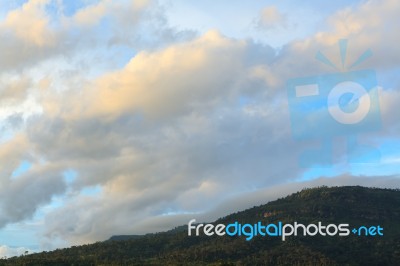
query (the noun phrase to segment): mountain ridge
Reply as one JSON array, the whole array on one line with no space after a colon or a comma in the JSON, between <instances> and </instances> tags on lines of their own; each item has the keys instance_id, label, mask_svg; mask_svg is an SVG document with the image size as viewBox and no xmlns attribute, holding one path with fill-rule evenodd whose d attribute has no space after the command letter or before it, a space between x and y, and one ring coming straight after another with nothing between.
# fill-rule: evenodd
<instances>
[{"instance_id":1,"label":"mountain ridge","mask_svg":"<svg viewBox=\"0 0 400 266\"><path fill-rule=\"evenodd\" d=\"M282 198L219 218L211 224L227 224L235 222L246 223L275 223L279 221L286 223L300 222L306 224L322 221L324 223L348 223L352 226L371 225L381 225L384 229L384 235L380 237L357 236L339 237L303 236L289 237L285 242L278 238L266 237L255 237L250 241L246 241L244 237L187 236L187 225L183 225L169 231L143 235L120 236L113 236L107 241L81 246L1 260L0 265L22 265L26 263L32 265L161 265L296 265L399 265L400 258L400 189L367 188L359 186L345 186L343 187L322 187L305 189Z\"/></svg>"}]
</instances>

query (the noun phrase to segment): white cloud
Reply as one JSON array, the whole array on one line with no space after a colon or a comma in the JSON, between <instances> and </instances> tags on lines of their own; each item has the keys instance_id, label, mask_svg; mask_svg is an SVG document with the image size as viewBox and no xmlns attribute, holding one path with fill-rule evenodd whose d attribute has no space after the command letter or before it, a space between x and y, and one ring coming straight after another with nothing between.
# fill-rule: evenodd
<instances>
[{"instance_id":1,"label":"white cloud","mask_svg":"<svg viewBox=\"0 0 400 266\"><path fill-rule=\"evenodd\" d=\"M44 9L46 5L51 1L49 0L30 0L21 7L8 13L4 21L1 25L2 30L7 30L18 38L22 40L33 44L39 46L45 46L52 45L54 41L54 34L51 30L49 24L49 18L46 14Z\"/></svg>"},{"instance_id":2,"label":"white cloud","mask_svg":"<svg viewBox=\"0 0 400 266\"><path fill-rule=\"evenodd\" d=\"M11 257L25 255L33 253L33 252L31 249L23 247L12 247L5 245L1 245L0 248L0 258L9 258Z\"/></svg>"},{"instance_id":3,"label":"white cloud","mask_svg":"<svg viewBox=\"0 0 400 266\"><path fill-rule=\"evenodd\" d=\"M256 25L261 29L266 29L266 30L274 28L281 26L286 27L287 23L287 19L285 15L280 12L277 7L273 6L269 6L267 7L266 7L261 10L259 18Z\"/></svg>"}]
</instances>

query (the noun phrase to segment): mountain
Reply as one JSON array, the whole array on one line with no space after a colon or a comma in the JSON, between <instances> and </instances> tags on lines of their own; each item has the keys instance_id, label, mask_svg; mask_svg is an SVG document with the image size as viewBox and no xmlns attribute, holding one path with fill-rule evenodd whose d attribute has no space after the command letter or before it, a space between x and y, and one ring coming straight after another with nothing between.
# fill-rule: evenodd
<instances>
[{"instance_id":1,"label":"mountain","mask_svg":"<svg viewBox=\"0 0 400 266\"><path fill-rule=\"evenodd\" d=\"M108 241L122 241L136 239L143 237L143 235L114 235L116 236L112 236Z\"/></svg>"},{"instance_id":2,"label":"mountain","mask_svg":"<svg viewBox=\"0 0 400 266\"><path fill-rule=\"evenodd\" d=\"M137 236L114 236L108 241L18 257L0 261L0 265L400 265L400 189L383 189L348 186L346 187L322 187L303 190L283 198L220 218L212 224L232 224L236 222L254 224L288 224L301 223L305 225L312 224L349 224L348 229L357 228L358 233L351 233L347 236L323 236L318 234L314 236L303 236L301 232L296 236L287 236L284 242L280 236L256 236L247 242L246 236L207 236L202 233L200 236L188 236L187 224L167 232ZM333 233L335 228L331 227L329 232ZM379 236L378 227L383 228ZM366 230L359 228L364 225ZM368 231L370 227L376 228ZM365 236L365 232L371 235Z\"/></svg>"}]
</instances>

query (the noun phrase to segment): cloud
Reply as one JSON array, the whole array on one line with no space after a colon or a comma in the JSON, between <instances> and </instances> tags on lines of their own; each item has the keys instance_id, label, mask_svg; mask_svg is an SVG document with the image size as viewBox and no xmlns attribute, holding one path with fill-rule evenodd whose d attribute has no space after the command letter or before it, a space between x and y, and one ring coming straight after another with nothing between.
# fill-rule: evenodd
<instances>
[{"instance_id":1,"label":"cloud","mask_svg":"<svg viewBox=\"0 0 400 266\"><path fill-rule=\"evenodd\" d=\"M65 13L64 5L69 5L61 1L43 0L29 0L21 6L9 11L0 22L0 36L8 41L0 43L0 49L8 52L0 54L0 71L10 71L20 69L28 69L33 66L39 67L49 62L56 62L64 58L68 61L77 60L83 60L89 56L95 56L97 60L105 60L105 56L118 50L130 49L132 51L145 48L156 48L180 40L186 40L194 36L194 32L186 31L177 31L167 26L161 6L157 2L141 0L133 1L111 1L105 0L85 5L70 16ZM106 60L117 60L111 56Z\"/></svg>"},{"instance_id":2,"label":"cloud","mask_svg":"<svg viewBox=\"0 0 400 266\"><path fill-rule=\"evenodd\" d=\"M107 5L111 5L113 3L110 1L100 1L96 3L82 8L78 10L76 14L74 14L73 18L74 22L78 24L79 25L88 26L92 26L100 22L101 18L103 18L107 13Z\"/></svg>"},{"instance_id":3,"label":"cloud","mask_svg":"<svg viewBox=\"0 0 400 266\"><path fill-rule=\"evenodd\" d=\"M5 52L0 54L0 68L2 72L26 68L44 59L52 56L58 51L57 46L60 39L60 33L55 30L51 25L51 19L45 10L50 1L38 0L29 0L20 7L10 11L5 15L4 19L0 21L0 35L3 40L8 40L0 43L0 49Z\"/></svg>"},{"instance_id":4,"label":"cloud","mask_svg":"<svg viewBox=\"0 0 400 266\"><path fill-rule=\"evenodd\" d=\"M398 41L398 36L392 33L393 26L399 23L399 18L396 14L400 7L399 2L392 0L388 0L383 2L375 1L369 1L364 3L360 3L355 6L344 9L337 12L328 19L328 24L331 26L329 31L316 33L315 39L320 43L333 44L339 39L347 37L350 41L349 46L360 53L349 54L350 57L347 63L354 62L357 57L368 48L373 51L373 57L363 66L372 66L376 68L384 70L388 68L397 66L400 59L398 55L399 48L392 44Z\"/></svg>"},{"instance_id":5,"label":"cloud","mask_svg":"<svg viewBox=\"0 0 400 266\"><path fill-rule=\"evenodd\" d=\"M28 94L28 90L31 83L29 79L25 77L20 77L17 79L3 78L1 84L1 100L5 100L4 99L8 100L10 99L15 100L24 99L27 94Z\"/></svg>"},{"instance_id":6,"label":"cloud","mask_svg":"<svg viewBox=\"0 0 400 266\"><path fill-rule=\"evenodd\" d=\"M398 133L400 129L400 125L399 120L400 116L397 112L393 112L397 107L400 102L400 84L397 84L396 89L391 88L387 90L379 90L380 99L380 103L382 116L382 122L384 131L388 137L396 138L398 137Z\"/></svg>"},{"instance_id":7,"label":"cloud","mask_svg":"<svg viewBox=\"0 0 400 266\"><path fill-rule=\"evenodd\" d=\"M287 17L279 11L277 7L273 6L270 6L263 8L260 13L258 20L256 22L256 26L260 29L269 30L280 26L285 27L286 27L287 23Z\"/></svg>"},{"instance_id":8,"label":"cloud","mask_svg":"<svg viewBox=\"0 0 400 266\"><path fill-rule=\"evenodd\" d=\"M86 204L75 202L67 208L55 212L48 216L46 222L49 228L48 235L56 236L68 239L73 242L87 243L95 240L94 235L100 235L102 239L107 239L113 235L124 234L143 234L151 232L157 232L169 230L178 225L183 225L193 218L198 221L207 222L211 222L226 215L258 205L265 204L269 202L307 188L322 186L357 186L361 184L366 187L393 188L398 188L400 185L400 178L397 176L354 176L347 174L334 177L321 177L314 180L273 185L253 191L245 192L239 195L231 195L221 200L215 201L215 204L206 203L207 196L204 194L202 199L195 199L210 207L201 212L180 212L174 214L147 212L147 208L143 208L141 212L135 212L135 200L127 204L122 204L123 200L118 203L109 200L104 202L86 198ZM69 226L60 226L56 217L67 211L74 214L72 217L68 217L65 221ZM111 202L116 203L111 206L107 204ZM96 232L101 226L102 232ZM87 214L88 209L93 213ZM111 209L117 207L117 211ZM100 205L104 206L101 208L97 207ZM87 237L82 238L83 235Z\"/></svg>"},{"instance_id":9,"label":"cloud","mask_svg":"<svg viewBox=\"0 0 400 266\"><path fill-rule=\"evenodd\" d=\"M0 248L0 258L8 258L16 256L24 255L33 253L33 251L31 249L23 247L12 247L5 245L1 245Z\"/></svg>"},{"instance_id":10,"label":"cloud","mask_svg":"<svg viewBox=\"0 0 400 266\"><path fill-rule=\"evenodd\" d=\"M121 24L136 24L140 18L140 11L141 11L153 3L153 1L149 0L128 1L124 0L118 2L107 0L101 0L96 3L86 6L80 9L74 14L72 18L73 22L80 26L92 26L99 23L104 17L110 16L125 22Z\"/></svg>"},{"instance_id":11,"label":"cloud","mask_svg":"<svg viewBox=\"0 0 400 266\"><path fill-rule=\"evenodd\" d=\"M8 30L18 38L29 43L31 43L37 46L48 46L54 43L54 37L49 25L49 18L46 14L44 9L46 5L51 1L49 0L30 0L24 4L23 4L21 8L14 10L8 13L5 19L1 25L1 28Z\"/></svg>"},{"instance_id":12,"label":"cloud","mask_svg":"<svg viewBox=\"0 0 400 266\"><path fill-rule=\"evenodd\" d=\"M49 166L35 165L32 170L18 177L12 178L13 171L18 167L21 160L26 159L32 159L29 148L29 144L23 136L18 134L10 140L1 144L1 150L0 157L3 163L1 169L1 173L0 180L1 184L0 193L0 228L10 223L17 222L32 217L35 212L40 206L50 202L52 196L65 192L65 184L63 178L54 166Z\"/></svg>"},{"instance_id":13,"label":"cloud","mask_svg":"<svg viewBox=\"0 0 400 266\"><path fill-rule=\"evenodd\" d=\"M192 106L206 105L219 101L218 97L228 97L240 76L242 54L245 43L232 41L221 36L216 32L209 32L197 40L183 44L171 46L159 52L152 53L146 52L139 53L127 64L123 70L108 74L98 79L88 91L84 98L87 102L83 102L77 113L84 113L90 115L117 115L129 111L138 110L146 115L162 117L190 112Z\"/></svg>"}]
</instances>

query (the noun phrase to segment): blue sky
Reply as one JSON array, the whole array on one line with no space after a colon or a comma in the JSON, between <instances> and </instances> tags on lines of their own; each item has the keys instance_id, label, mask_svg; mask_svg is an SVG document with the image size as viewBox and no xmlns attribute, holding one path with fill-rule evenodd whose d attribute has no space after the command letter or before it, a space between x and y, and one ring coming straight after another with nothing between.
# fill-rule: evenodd
<instances>
[{"instance_id":1,"label":"blue sky","mask_svg":"<svg viewBox=\"0 0 400 266\"><path fill-rule=\"evenodd\" d=\"M0 256L14 256L28 250L32 252L104 240L115 234L138 234L165 230L184 223L193 218L210 221L231 212L273 199L307 186L356 184L366 186L399 187L400 143L400 118L397 109L400 102L399 79L400 54L395 25L399 24L400 4L393 0L377 1L303 1L300 7L296 1L212 1L90 0L73 1L29 0L0 3L0 35L4 41L0 48L8 53L0 54L0 123L3 134L0 138L0 199ZM346 136L339 125L321 117L330 117L326 109L311 103L316 112L310 114L309 120L299 122L333 136L332 163L322 168L314 162L306 168L301 167L300 158L303 152L319 146L320 139L300 141L295 138L289 105L287 82L293 79L345 73L348 69L335 70L317 60L315 55L320 51L336 65L342 64L338 41L347 39L347 62L353 62L369 48L373 55L356 67L355 72L371 68L376 74L378 95L381 126L359 135L359 142L376 148L380 154L380 162L356 164L347 162ZM358 107L365 108L360 98Z\"/></svg>"}]
</instances>

